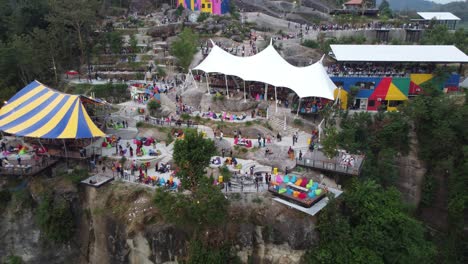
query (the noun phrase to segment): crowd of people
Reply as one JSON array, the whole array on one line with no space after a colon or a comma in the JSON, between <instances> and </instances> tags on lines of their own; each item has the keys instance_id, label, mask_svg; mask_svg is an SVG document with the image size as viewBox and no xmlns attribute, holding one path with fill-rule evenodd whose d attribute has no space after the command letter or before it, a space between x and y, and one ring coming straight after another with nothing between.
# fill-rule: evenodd
<instances>
[{"instance_id":1,"label":"crowd of people","mask_svg":"<svg viewBox=\"0 0 468 264\"><path fill-rule=\"evenodd\" d=\"M332 76L342 76L383 77L404 77L411 73L433 73L434 67L430 65L414 65L392 64L386 64L362 63L361 64L355 63L345 63L343 64L332 64L327 67L327 73Z\"/></svg>"}]
</instances>

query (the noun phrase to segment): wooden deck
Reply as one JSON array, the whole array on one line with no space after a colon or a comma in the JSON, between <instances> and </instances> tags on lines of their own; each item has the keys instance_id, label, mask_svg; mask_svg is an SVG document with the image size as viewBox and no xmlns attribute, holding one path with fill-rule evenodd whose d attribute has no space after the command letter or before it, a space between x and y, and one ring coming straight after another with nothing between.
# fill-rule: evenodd
<instances>
[{"instance_id":1,"label":"wooden deck","mask_svg":"<svg viewBox=\"0 0 468 264\"><path fill-rule=\"evenodd\" d=\"M9 166L0 167L0 175L5 176L32 176L37 174L43 171L52 166L58 162L58 159L50 158L51 159L47 159L41 164L33 164L26 162L22 162L26 164L21 165L13 165L13 164Z\"/></svg>"}]
</instances>

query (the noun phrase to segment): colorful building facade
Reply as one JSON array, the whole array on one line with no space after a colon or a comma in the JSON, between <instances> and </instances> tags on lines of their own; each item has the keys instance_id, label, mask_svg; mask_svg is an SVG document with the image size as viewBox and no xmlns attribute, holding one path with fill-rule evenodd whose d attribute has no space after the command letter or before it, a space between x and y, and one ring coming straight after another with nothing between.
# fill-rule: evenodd
<instances>
[{"instance_id":1,"label":"colorful building facade","mask_svg":"<svg viewBox=\"0 0 468 264\"><path fill-rule=\"evenodd\" d=\"M335 96L340 98L342 108L347 110L347 98L350 92L353 87L358 87L359 91L355 97L354 108L362 110L375 111L379 109L384 104L388 111L396 110L397 106L407 100L410 96L415 96L423 92L421 86L425 83L430 82L434 79L434 75L430 74L412 74L408 77L331 77L332 81L342 90L335 91ZM440 88L447 92L451 91L455 91L459 89L460 76L456 74L452 74Z\"/></svg>"},{"instance_id":2,"label":"colorful building facade","mask_svg":"<svg viewBox=\"0 0 468 264\"><path fill-rule=\"evenodd\" d=\"M187 8L193 11L199 11L212 14L219 15L229 12L229 0L178 0L178 5L182 5L185 8Z\"/></svg>"}]
</instances>

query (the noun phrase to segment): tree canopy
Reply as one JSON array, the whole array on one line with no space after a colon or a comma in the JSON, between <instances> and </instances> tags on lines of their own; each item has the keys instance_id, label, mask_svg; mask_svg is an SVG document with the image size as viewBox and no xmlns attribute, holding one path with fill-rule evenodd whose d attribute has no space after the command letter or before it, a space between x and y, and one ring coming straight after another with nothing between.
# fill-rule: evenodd
<instances>
[{"instance_id":1,"label":"tree canopy","mask_svg":"<svg viewBox=\"0 0 468 264\"><path fill-rule=\"evenodd\" d=\"M392 188L385 190L373 181L354 181L343 196L344 203L334 200L328 204L326 209L322 211L319 217L318 230L320 234L320 243L306 254L304 262L311 263L434 263L435 247L425 239L423 225L406 213L405 207L401 200L399 192Z\"/></svg>"},{"instance_id":2,"label":"tree canopy","mask_svg":"<svg viewBox=\"0 0 468 264\"><path fill-rule=\"evenodd\" d=\"M178 36L177 40L172 43L171 48L171 53L177 58L179 66L186 72L188 71L193 58L197 51L198 41L198 36L189 28L185 28Z\"/></svg>"},{"instance_id":3,"label":"tree canopy","mask_svg":"<svg viewBox=\"0 0 468 264\"><path fill-rule=\"evenodd\" d=\"M203 137L203 135L194 130L186 130L185 135L183 140L176 140L174 147L174 161L178 168L177 176L181 179L183 187L195 191L202 181L206 179L206 173L205 169L209 166L210 160L215 152L215 146L213 141Z\"/></svg>"}]
</instances>

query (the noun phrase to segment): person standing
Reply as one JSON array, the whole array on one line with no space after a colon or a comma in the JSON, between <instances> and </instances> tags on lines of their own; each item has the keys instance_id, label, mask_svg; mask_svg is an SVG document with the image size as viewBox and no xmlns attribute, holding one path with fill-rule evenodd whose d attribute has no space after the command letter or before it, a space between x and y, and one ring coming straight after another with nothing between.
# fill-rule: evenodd
<instances>
[{"instance_id":1,"label":"person standing","mask_svg":"<svg viewBox=\"0 0 468 264\"><path fill-rule=\"evenodd\" d=\"M302 154L303 156L301 149L299 152L299 160L302 160Z\"/></svg>"},{"instance_id":2,"label":"person standing","mask_svg":"<svg viewBox=\"0 0 468 264\"><path fill-rule=\"evenodd\" d=\"M264 135L262 141L263 139L263 147L267 146L266 145L266 139Z\"/></svg>"},{"instance_id":3,"label":"person standing","mask_svg":"<svg viewBox=\"0 0 468 264\"><path fill-rule=\"evenodd\" d=\"M19 153L16 155L16 157L18 165L21 165L21 157Z\"/></svg>"},{"instance_id":4,"label":"person standing","mask_svg":"<svg viewBox=\"0 0 468 264\"><path fill-rule=\"evenodd\" d=\"M221 129L220 134L220 142L223 138L223 132Z\"/></svg>"},{"instance_id":5,"label":"person standing","mask_svg":"<svg viewBox=\"0 0 468 264\"><path fill-rule=\"evenodd\" d=\"M226 157L225 156L225 150L223 147L221 151L222 155L222 158Z\"/></svg>"}]
</instances>

